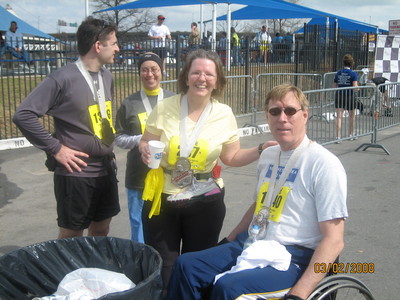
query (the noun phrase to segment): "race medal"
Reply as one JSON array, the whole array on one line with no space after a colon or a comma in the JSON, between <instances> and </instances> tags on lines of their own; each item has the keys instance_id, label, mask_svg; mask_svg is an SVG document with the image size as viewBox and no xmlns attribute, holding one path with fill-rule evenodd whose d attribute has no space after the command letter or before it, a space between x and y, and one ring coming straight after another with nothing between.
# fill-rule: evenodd
<instances>
[{"instance_id":1,"label":"race medal","mask_svg":"<svg viewBox=\"0 0 400 300\"><path fill-rule=\"evenodd\" d=\"M182 157L181 156L176 163L174 168L171 173L171 182L180 188L182 188L191 184L193 179L193 172L191 169L191 164L189 160L186 158Z\"/></svg>"}]
</instances>

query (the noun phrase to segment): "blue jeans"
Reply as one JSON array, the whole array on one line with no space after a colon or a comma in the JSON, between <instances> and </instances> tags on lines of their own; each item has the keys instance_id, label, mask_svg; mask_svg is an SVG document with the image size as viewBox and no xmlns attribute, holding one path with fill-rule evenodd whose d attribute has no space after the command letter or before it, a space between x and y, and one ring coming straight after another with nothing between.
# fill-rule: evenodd
<instances>
[{"instance_id":1,"label":"blue jeans","mask_svg":"<svg viewBox=\"0 0 400 300\"><path fill-rule=\"evenodd\" d=\"M144 243L143 229L142 220L142 209L143 207L142 190L132 189L127 189L128 203L129 216L131 227L131 240L137 241L143 243Z\"/></svg>"},{"instance_id":2,"label":"blue jeans","mask_svg":"<svg viewBox=\"0 0 400 300\"><path fill-rule=\"evenodd\" d=\"M27 63L31 62L30 61L29 54L23 47L22 50L23 51L19 52L15 51L14 48L10 47L11 46L6 46L6 50L10 52L11 52L12 55L17 58L20 59L24 60Z\"/></svg>"},{"instance_id":3,"label":"blue jeans","mask_svg":"<svg viewBox=\"0 0 400 300\"><path fill-rule=\"evenodd\" d=\"M166 300L190 300L199 299L226 300L235 299L244 294L259 294L260 296L277 292L280 297L284 295L297 281L306 269L313 254L314 250L296 246L286 246L286 248L292 255L290 266L287 271L279 271L271 267L259 268L245 270L235 273L227 274L222 277L213 285L215 275L219 274L231 269L236 263L236 259L243 252L243 244L248 235L246 232L238 236L237 240L215 247L202 251L185 253L176 260L169 283L168 292Z\"/></svg>"},{"instance_id":4,"label":"blue jeans","mask_svg":"<svg viewBox=\"0 0 400 300\"><path fill-rule=\"evenodd\" d=\"M233 46L233 65L242 65L244 64L243 59L243 58L240 53L240 46Z\"/></svg>"}]
</instances>

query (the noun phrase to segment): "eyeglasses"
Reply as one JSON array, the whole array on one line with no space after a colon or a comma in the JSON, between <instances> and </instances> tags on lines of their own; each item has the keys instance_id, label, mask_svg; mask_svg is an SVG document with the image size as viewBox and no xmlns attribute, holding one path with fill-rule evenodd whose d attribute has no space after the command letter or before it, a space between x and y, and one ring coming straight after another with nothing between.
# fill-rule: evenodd
<instances>
[{"instance_id":1,"label":"eyeglasses","mask_svg":"<svg viewBox=\"0 0 400 300\"><path fill-rule=\"evenodd\" d=\"M103 30L104 28L112 26L112 25L109 21L105 20L102 20L103 24L102 25Z\"/></svg>"},{"instance_id":2,"label":"eyeglasses","mask_svg":"<svg viewBox=\"0 0 400 300\"><path fill-rule=\"evenodd\" d=\"M141 73L146 74L150 74L150 72L154 75L158 74L160 72L160 68L154 67L152 68L146 68L140 69L140 73L143 74Z\"/></svg>"},{"instance_id":3,"label":"eyeglasses","mask_svg":"<svg viewBox=\"0 0 400 300\"><path fill-rule=\"evenodd\" d=\"M209 73L199 72L193 72L189 74L189 76L194 77L201 78L199 77L204 76L206 80L211 80L216 78L217 76L217 75Z\"/></svg>"},{"instance_id":4,"label":"eyeglasses","mask_svg":"<svg viewBox=\"0 0 400 300\"><path fill-rule=\"evenodd\" d=\"M268 112L273 116L277 116L281 115L282 111L284 112L286 116L292 116L294 115L301 110L302 110L302 108L298 109L289 106L289 107L282 108L276 107L269 109Z\"/></svg>"}]
</instances>

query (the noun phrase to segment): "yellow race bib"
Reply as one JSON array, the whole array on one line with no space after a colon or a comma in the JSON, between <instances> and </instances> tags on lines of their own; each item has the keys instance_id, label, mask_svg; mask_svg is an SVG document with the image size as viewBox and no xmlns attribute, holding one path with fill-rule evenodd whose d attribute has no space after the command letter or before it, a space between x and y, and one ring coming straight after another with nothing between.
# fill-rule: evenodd
<instances>
[{"instance_id":1,"label":"yellow race bib","mask_svg":"<svg viewBox=\"0 0 400 300\"><path fill-rule=\"evenodd\" d=\"M206 161L207 159L209 146L207 141L201 138L199 138L196 142L188 158L191 164L191 169L193 170L204 171L206 168ZM169 145L168 160L168 164L174 166L180 157L180 140L179 136L173 136L170 141Z\"/></svg>"},{"instance_id":2,"label":"yellow race bib","mask_svg":"<svg viewBox=\"0 0 400 300\"><path fill-rule=\"evenodd\" d=\"M94 134L100 139L102 139L102 117L100 111L99 104L95 104L88 107L91 122ZM106 116L110 124L112 130L115 134L115 130L112 124L113 124L112 119L112 110L111 101L107 101L105 102L106 106Z\"/></svg>"},{"instance_id":3,"label":"yellow race bib","mask_svg":"<svg viewBox=\"0 0 400 300\"><path fill-rule=\"evenodd\" d=\"M148 118L147 112L143 112L138 114L138 118L140 123L141 129L141 133L143 134L145 130L146 123Z\"/></svg>"},{"instance_id":4,"label":"yellow race bib","mask_svg":"<svg viewBox=\"0 0 400 300\"><path fill-rule=\"evenodd\" d=\"M291 188L283 186L269 208L270 213L269 218L270 221L279 222L281 217L282 211ZM269 182L264 182L261 186L258 193L256 202L256 206L255 210L254 215L257 215L264 206L269 204L265 204L265 200L268 190L269 186Z\"/></svg>"}]
</instances>

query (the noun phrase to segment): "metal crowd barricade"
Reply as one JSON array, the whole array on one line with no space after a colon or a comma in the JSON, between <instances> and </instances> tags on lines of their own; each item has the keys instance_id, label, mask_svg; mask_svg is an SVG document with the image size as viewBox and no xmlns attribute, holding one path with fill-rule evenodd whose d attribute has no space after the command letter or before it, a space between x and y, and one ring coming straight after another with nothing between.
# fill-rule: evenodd
<instances>
[{"instance_id":1,"label":"metal crowd barricade","mask_svg":"<svg viewBox=\"0 0 400 300\"><path fill-rule=\"evenodd\" d=\"M251 75L236 75L232 76L226 76L227 84L223 96L219 101L228 105L231 107L235 116L238 116L251 113L253 112L254 104L253 98L254 92L254 81Z\"/></svg>"},{"instance_id":2,"label":"metal crowd barricade","mask_svg":"<svg viewBox=\"0 0 400 300\"><path fill-rule=\"evenodd\" d=\"M374 117L374 128L370 143L365 143L359 146L356 150L357 151L361 149L364 151L369 148L379 148L383 150L386 154L390 155L389 151L382 145L377 143L377 135L378 131L383 130L387 128L395 126L400 125L400 82L393 83L389 83L381 84L376 87L374 83L367 83L367 85L375 88L372 102L373 104L373 111L370 112Z\"/></svg>"},{"instance_id":3,"label":"metal crowd barricade","mask_svg":"<svg viewBox=\"0 0 400 300\"><path fill-rule=\"evenodd\" d=\"M368 135L373 135L375 125L372 111L374 111L374 97L376 88L371 86L363 86L359 87L339 88L322 89L309 91L304 92L310 102L309 111L309 120L307 128L307 133L310 138L323 145L337 142L336 125L336 121L335 96L339 91L344 92L348 90L353 90L356 103L356 112L353 137L358 137ZM349 131L349 114L345 111L343 115L341 131L340 135L341 137L339 141L351 139Z\"/></svg>"},{"instance_id":4,"label":"metal crowd barricade","mask_svg":"<svg viewBox=\"0 0 400 300\"><path fill-rule=\"evenodd\" d=\"M325 89L332 88L334 88L334 78L336 74L336 72L328 72L323 74L323 83L322 87Z\"/></svg>"},{"instance_id":5,"label":"metal crowd barricade","mask_svg":"<svg viewBox=\"0 0 400 300\"><path fill-rule=\"evenodd\" d=\"M294 85L298 87L303 91L312 90L319 90L322 86L322 74L296 73L261 73L256 76L255 85L254 97L253 102L253 108L252 123L255 124L256 122L256 113L259 111L264 111L263 105L265 97L270 90L274 87L278 85L285 84L289 84Z\"/></svg>"},{"instance_id":6,"label":"metal crowd barricade","mask_svg":"<svg viewBox=\"0 0 400 300\"><path fill-rule=\"evenodd\" d=\"M165 89L173 92L178 93L177 80L175 79L173 80L162 80L160 83L163 89Z\"/></svg>"}]
</instances>

